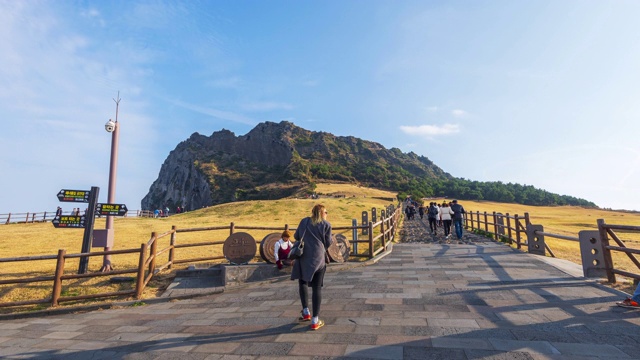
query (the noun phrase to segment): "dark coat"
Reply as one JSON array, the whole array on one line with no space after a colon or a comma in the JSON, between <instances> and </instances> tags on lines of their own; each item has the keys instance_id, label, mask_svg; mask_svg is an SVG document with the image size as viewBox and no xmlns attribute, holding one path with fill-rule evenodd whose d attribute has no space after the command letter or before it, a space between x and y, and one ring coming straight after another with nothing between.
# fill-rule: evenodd
<instances>
[{"instance_id":1,"label":"dark coat","mask_svg":"<svg viewBox=\"0 0 640 360\"><path fill-rule=\"evenodd\" d=\"M325 255L326 250L332 243L331 233L332 229L331 225L328 221L324 220L313 226L310 216L302 220L296 230L294 235L294 239L299 240L304 233L304 249L302 257L295 261L292 269L291 280L301 279L306 282L310 283L315 273L326 266Z\"/></svg>"},{"instance_id":2,"label":"dark coat","mask_svg":"<svg viewBox=\"0 0 640 360\"><path fill-rule=\"evenodd\" d=\"M463 219L463 215L461 215L466 213L462 205L455 203L451 205L451 209L454 213L453 219L456 220L461 220Z\"/></svg>"}]
</instances>

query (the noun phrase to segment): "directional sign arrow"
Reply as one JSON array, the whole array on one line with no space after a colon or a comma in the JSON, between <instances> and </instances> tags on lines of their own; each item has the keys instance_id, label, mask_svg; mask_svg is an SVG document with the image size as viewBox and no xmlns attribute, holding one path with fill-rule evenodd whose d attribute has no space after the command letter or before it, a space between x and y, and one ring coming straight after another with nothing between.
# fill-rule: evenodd
<instances>
[{"instance_id":1,"label":"directional sign arrow","mask_svg":"<svg viewBox=\"0 0 640 360\"><path fill-rule=\"evenodd\" d=\"M57 195L59 201L64 202L89 202L89 197L91 192L87 190L70 190L62 189Z\"/></svg>"},{"instance_id":2,"label":"directional sign arrow","mask_svg":"<svg viewBox=\"0 0 640 360\"><path fill-rule=\"evenodd\" d=\"M57 216L52 220L52 224L53 224L55 228L85 228L86 219L84 215L80 216L73 216L63 215L61 216Z\"/></svg>"},{"instance_id":3,"label":"directional sign arrow","mask_svg":"<svg viewBox=\"0 0 640 360\"><path fill-rule=\"evenodd\" d=\"M125 216L128 210L125 204L112 204L98 203L96 206L96 214L100 215L113 216Z\"/></svg>"}]
</instances>

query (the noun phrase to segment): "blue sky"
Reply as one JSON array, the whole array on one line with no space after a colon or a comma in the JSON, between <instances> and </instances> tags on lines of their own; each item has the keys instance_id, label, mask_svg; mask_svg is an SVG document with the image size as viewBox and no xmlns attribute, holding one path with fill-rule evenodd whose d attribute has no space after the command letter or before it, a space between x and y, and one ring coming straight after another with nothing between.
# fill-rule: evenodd
<instances>
[{"instance_id":1,"label":"blue sky","mask_svg":"<svg viewBox=\"0 0 640 360\"><path fill-rule=\"evenodd\" d=\"M74 205L57 203L58 190L101 188L100 201L106 202L110 139L103 123L116 116L114 99L120 92L120 146L116 200L136 210L170 151L195 132L207 135L225 128L243 136L260 122L288 120L308 130L329 132L339 136L354 136L426 156L452 175L472 180L515 182L594 201L598 206L640 210L640 145L636 138L640 133L640 2L634 1L246 1L0 1L0 116L2 124L0 135L0 186L5 190L0 203L0 213L54 210L60 204L67 211Z\"/></svg>"}]
</instances>

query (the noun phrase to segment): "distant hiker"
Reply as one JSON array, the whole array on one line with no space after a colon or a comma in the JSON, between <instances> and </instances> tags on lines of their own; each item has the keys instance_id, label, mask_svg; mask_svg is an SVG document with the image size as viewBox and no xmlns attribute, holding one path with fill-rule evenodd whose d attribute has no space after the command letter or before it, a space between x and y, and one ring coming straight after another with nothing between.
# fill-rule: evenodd
<instances>
[{"instance_id":1,"label":"distant hiker","mask_svg":"<svg viewBox=\"0 0 640 360\"><path fill-rule=\"evenodd\" d=\"M437 231L437 224L436 224L438 217L439 210L435 202L431 202L429 207L427 211L427 215L429 223L430 229L433 235L436 235Z\"/></svg>"},{"instance_id":2,"label":"distant hiker","mask_svg":"<svg viewBox=\"0 0 640 360\"><path fill-rule=\"evenodd\" d=\"M410 218L410 207L411 206L407 205L405 207L405 215L408 221Z\"/></svg>"},{"instance_id":3,"label":"distant hiker","mask_svg":"<svg viewBox=\"0 0 640 360\"><path fill-rule=\"evenodd\" d=\"M323 284L328 258L326 250L332 243L332 226L326 219L328 213L324 205L318 204L313 207L311 216L303 219L299 224L294 235L295 240L304 240L304 251L302 257L295 261L292 268L291 280L298 280L299 286L299 293L302 306L301 316L299 317L299 321L307 321L311 320L311 330L316 330L320 328L324 325L324 321L319 319L320 308L321 304L321 291ZM312 287L312 312L309 311L308 304L308 287Z\"/></svg>"},{"instance_id":4,"label":"distant hiker","mask_svg":"<svg viewBox=\"0 0 640 360\"><path fill-rule=\"evenodd\" d=\"M411 205L410 206L410 213L409 217L410 219L414 219L415 218L416 210L415 206L413 204Z\"/></svg>"},{"instance_id":5,"label":"distant hiker","mask_svg":"<svg viewBox=\"0 0 640 360\"><path fill-rule=\"evenodd\" d=\"M423 219L424 211L425 213L425 208L423 203L422 202L419 206L418 211L421 219Z\"/></svg>"},{"instance_id":6,"label":"distant hiker","mask_svg":"<svg viewBox=\"0 0 640 360\"><path fill-rule=\"evenodd\" d=\"M459 240L462 239L463 231L463 227L462 223L463 219L463 214L467 213L466 212L463 207L463 206L457 203L457 199L452 201L451 209L454 213L453 217L453 221L455 229L456 235Z\"/></svg>"},{"instance_id":7,"label":"distant hiker","mask_svg":"<svg viewBox=\"0 0 640 360\"><path fill-rule=\"evenodd\" d=\"M56 215L54 216L59 217L62 215L62 208L59 206L58 206L56 211Z\"/></svg>"},{"instance_id":8,"label":"distant hiker","mask_svg":"<svg viewBox=\"0 0 640 360\"><path fill-rule=\"evenodd\" d=\"M454 213L453 212L446 202L444 202L441 207L440 210L440 214L443 224L445 237L448 238L450 237L451 223L451 217Z\"/></svg>"},{"instance_id":9,"label":"distant hiker","mask_svg":"<svg viewBox=\"0 0 640 360\"><path fill-rule=\"evenodd\" d=\"M274 246L274 255L277 267L281 269L285 266L290 266L293 264L293 260L289 260L288 256L293 244L290 239L292 234L286 229L281 235L281 239L276 242Z\"/></svg>"},{"instance_id":10,"label":"distant hiker","mask_svg":"<svg viewBox=\"0 0 640 360\"><path fill-rule=\"evenodd\" d=\"M438 228L439 227L443 227L442 219L440 213L441 213L441 209L440 205L436 203L436 206L438 210L437 221Z\"/></svg>"}]
</instances>

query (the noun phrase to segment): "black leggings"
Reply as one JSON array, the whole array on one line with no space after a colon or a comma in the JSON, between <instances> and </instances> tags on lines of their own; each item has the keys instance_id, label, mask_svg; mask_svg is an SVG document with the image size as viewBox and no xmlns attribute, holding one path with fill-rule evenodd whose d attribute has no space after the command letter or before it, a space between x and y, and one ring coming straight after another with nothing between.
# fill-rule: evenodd
<instances>
[{"instance_id":1,"label":"black leggings","mask_svg":"<svg viewBox=\"0 0 640 360\"><path fill-rule=\"evenodd\" d=\"M430 229L432 232L435 232L437 229L436 219L434 218L430 218L428 219L429 223Z\"/></svg>"},{"instance_id":2,"label":"black leggings","mask_svg":"<svg viewBox=\"0 0 640 360\"><path fill-rule=\"evenodd\" d=\"M313 277L310 283L310 287L312 288L312 316L315 317L319 316L322 297L321 294L321 290L326 269L326 266L316 272ZM308 291L309 283L299 279L299 292L302 305L303 309L308 307Z\"/></svg>"},{"instance_id":3,"label":"black leggings","mask_svg":"<svg viewBox=\"0 0 640 360\"><path fill-rule=\"evenodd\" d=\"M452 220L443 220L444 226L444 232L445 236L448 236L450 233L451 228Z\"/></svg>"}]
</instances>

